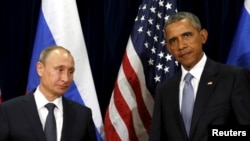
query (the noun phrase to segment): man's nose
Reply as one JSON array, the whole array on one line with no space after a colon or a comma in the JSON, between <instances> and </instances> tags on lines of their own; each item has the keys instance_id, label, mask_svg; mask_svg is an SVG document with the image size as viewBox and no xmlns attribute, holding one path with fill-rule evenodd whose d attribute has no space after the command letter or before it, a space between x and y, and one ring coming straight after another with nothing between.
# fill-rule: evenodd
<instances>
[{"instance_id":1,"label":"man's nose","mask_svg":"<svg viewBox=\"0 0 250 141\"><path fill-rule=\"evenodd\" d=\"M177 45L178 43L178 48L181 50L186 47L186 43L184 39L182 38L178 38Z\"/></svg>"},{"instance_id":2,"label":"man's nose","mask_svg":"<svg viewBox=\"0 0 250 141\"><path fill-rule=\"evenodd\" d=\"M72 80L72 75L68 72L66 71L62 74L61 79L62 80L65 82L68 82L71 78Z\"/></svg>"}]
</instances>

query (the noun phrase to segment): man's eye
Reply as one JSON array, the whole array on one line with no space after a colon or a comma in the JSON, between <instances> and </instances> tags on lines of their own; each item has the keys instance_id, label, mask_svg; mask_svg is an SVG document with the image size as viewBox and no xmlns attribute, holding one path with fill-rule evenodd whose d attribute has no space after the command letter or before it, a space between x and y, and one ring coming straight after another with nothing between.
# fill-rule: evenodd
<instances>
[{"instance_id":1,"label":"man's eye","mask_svg":"<svg viewBox=\"0 0 250 141\"><path fill-rule=\"evenodd\" d=\"M64 70L60 68L55 69L59 72L62 72Z\"/></svg>"},{"instance_id":2,"label":"man's eye","mask_svg":"<svg viewBox=\"0 0 250 141\"><path fill-rule=\"evenodd\" d=\"M176 39L171 39L168 41L170 45L174 44L176 41Z\"/></svg>"},{"instance_id":3,"label":"man's eye","mask_svg":"<svg viewBox=\"0 0 250 141\"><path fill-rule=\"evenodd\" d=\"M74 73L74 70L72 70L68 72L70 72L70 74L72 74Z\"/></svg>"},{"instance_id":4,"label":"man's eye","mask_svg":"<svg viewBox=\"0 0 250 141\"><path fill-rule=\"evenodd\" d=\"M188 33L186 33L185 32L184 37L190 37L192 35L189 31Z\"/></svg>"}]
</instances>

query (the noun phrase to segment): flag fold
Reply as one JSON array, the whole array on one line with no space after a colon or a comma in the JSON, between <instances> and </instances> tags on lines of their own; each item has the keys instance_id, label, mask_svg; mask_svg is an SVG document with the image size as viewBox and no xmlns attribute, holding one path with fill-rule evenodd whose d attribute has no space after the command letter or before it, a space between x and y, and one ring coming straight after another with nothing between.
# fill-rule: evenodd
<instances>
[{"instance_id":1,"label":"flag fold","mask_svg":"<svg viewBox=\"0 0 250 141\"><path fill-rule=\"evenodd\" d=\"M241 18L240 16L238 25L234 39L232 43L231 49L228 57L227 64L235 65L244 67L248 69L250 69L250 47L249 43L250 35L250 0L245 0L244 5L241 12Z\"/></svg>"}]
</instances>

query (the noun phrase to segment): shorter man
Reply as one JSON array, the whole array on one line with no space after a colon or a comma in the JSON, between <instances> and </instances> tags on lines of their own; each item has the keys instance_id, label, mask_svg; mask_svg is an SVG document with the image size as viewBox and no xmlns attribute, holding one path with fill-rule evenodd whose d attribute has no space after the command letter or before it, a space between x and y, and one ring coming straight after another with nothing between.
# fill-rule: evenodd
<instances>
[{"instance_id":1,"label":"shorter man","mask_svg":"<svg viewBox=\"0 0 250 141\"><path fill-rule=\"evenodd\" d=\"M26 96L22 96L3 102L0 106L0 141L43 141L48 140L49 136L45 134L44 130L48 113L48 109L44 106L49 103L53 103L55 106L54 110L55 124L55 130L54 141L93 141L97 140L95 131L95 127L92 118L92 113L90 109L84 106L65 98L63 95L69 88L73 80L73 76L75 68L74 65L74 58L68 50L59 46L52 46L43 50L37 63L37 72L40 78L40 84L34 92Z\"/></svg>"}]
</instances>

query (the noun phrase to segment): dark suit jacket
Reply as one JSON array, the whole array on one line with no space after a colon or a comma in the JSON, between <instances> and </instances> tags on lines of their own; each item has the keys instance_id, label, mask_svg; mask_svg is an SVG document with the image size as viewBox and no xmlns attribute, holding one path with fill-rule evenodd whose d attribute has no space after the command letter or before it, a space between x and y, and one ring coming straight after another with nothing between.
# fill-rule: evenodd
<instances>
[{"instance_id":1,"label":"dark suit jacket","mask_svg":"<svg viewBox=\"0 0 250 141\"><path fill-rule=\"evenodd\" d=\"M35 103L34 94L28 94L27 96L23 96L16 98L10 100L0 104L0 141L45 141L45 136ZM90 109L79 104L75 102L69 100L63 97L62 99L63 107L63 121L62 134L61 141L84 141L82 140L90 141L94 141L98 139L96 139L94 123L93 123L91 110Z\"/></svg>"},{"instance_id":2,"label":"dark suit jacket","mask_svg":"<svg viewBox=\"0 0 250 141\"><path fill-rule=\"evenodd\" d=\"M210 133L207 126L214 125L226 125L231 126L241 124L250 124L250 79L249 72L239 67L232 67L217 63L208 58L203 72L201 76L194 105L192 121L189 138L190 141L207 141ZM179 106L179 85L181 77L181 71L166 82L159 86L157 90L152 124L150 134L150 141L189 141L186 133Z\"/></svg>"}]
</instances>

